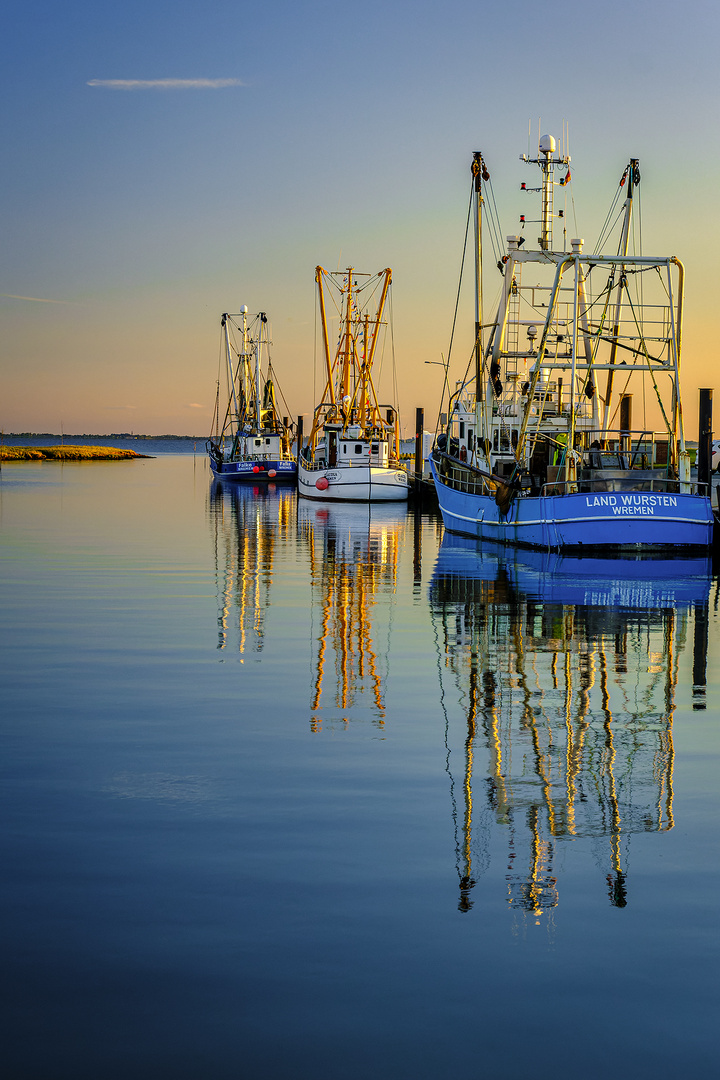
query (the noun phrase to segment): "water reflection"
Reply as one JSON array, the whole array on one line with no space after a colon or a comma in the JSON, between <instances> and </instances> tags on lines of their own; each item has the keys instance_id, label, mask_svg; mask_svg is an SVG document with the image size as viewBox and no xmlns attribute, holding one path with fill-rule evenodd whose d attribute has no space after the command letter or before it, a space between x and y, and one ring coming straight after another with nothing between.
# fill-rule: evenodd
<instances>
[{"instance_id":1,"label":"water reflection","mask_svg":"<svg viewBox=\"0 0 720 1080\"><path fill-rule=\"evenodd\" d=\"M405 510L381 504L319 504L300 499L298 506L298 530L309 554L312 597L313 682L311 696L311 730L318 732L328 711L343 725L347 725L352 711L364 706L368 708L374 723L382 729L386 718L385 698L394 594L397 586L398 557L407 529ZM381 593L387 602L378 605Z\"/></svg>"},{"instance_id":2,"label":"water reflection","mask_svg":"<svg viewBox=\"0 0 720 1080\"><path fill-rule=\"evenodd\" d=\"M273 579L273 566L277 545L287 540L295 528L294 516L295 492L280 485L260 485L232 483L215 480L210 489L210 516L213 533L218 611L218 633L217 646L219 650L231 649L240 654L261 652L265 642L265 621Z\"/></svg>"},{"instance_id":3,"label":"water reflection","mask_svg":"<svg viewBox=\"0 0 720 1080\"><path fill-rule=\"evenodd\" d=\"M505 836L507 897L509 904L539 920L559 903L557 859L563 844L581 839L601 868L610 904L623 908L628 902L628 843L632 834L673 828L673 720L680 654L686 647L694 614L693 656L694 708L704 707L710 565L707 559L656 561L580 559L540 553L481 552L473 541L445 535L429 592L436 637L441 696L446 722L447 767L455 827L460 911L471 910L474 885L490 864L491 826L500 825Z\"/></svg>"}]
</instances>

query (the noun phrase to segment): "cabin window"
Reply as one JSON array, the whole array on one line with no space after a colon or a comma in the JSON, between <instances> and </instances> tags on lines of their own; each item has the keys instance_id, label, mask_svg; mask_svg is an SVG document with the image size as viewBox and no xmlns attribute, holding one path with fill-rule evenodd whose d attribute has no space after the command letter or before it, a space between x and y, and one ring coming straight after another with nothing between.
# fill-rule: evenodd
<instances>
[{"instance_id":1,"label":"cabin window","mask_svg":"<svg viewBox=\"0 0 720 1080\"><path fill-rule=\"evenodd\" d=\"M266 445L269 445L270 443L270 438L266 438L265 441Z\"/></svg>"},{"instance_id":2,"label":"cabin window","mask_svg":"<svg viewBox=\"0 0 720 1080\"><path fill-rule=\"evenodd\" d=\"M363 448L362 444L355 444L354 450L355 454L361 454L363 450Z\"/></svg>"},{"instance_id":3,"label":"cabin window","mask_svg":"<svg viewBox=\"0 0 720 1080\"><path fill-rule=\"evenodd\" d=\"M468 448L471 452L474 448L474 433L472 427L468 427L467 440Z\"/></svg>"},{"instance_id":4,"label":"cabin window","mask_svg":"<svg viewBox=\"0 0 720 1080\"><path fill-rule=\"evenodd\" d=\"M460 420L459 425L459 439L463 439L465 435L465 422Z\"/></svg>"},{"instance_id":5,"label":"cabin window","mask_svg":"<svg viewBox=\"0 0 720 1080\"><path fill-rule=\"evenodd\" d=\"M347 445L345 444L343 444L343 454L347 454Z\"/></svg>"},{"instance_id":6,"label":"cabin window","mask_svg":"<svg viewBox=\"0 0 720 1080\"><path fill-rule=\"evenodd\" d=\"M379 450L379 444L377 443L372 443L372 453L374 454L378 454Z\"/></svg>"},{"instance_id":7,"label":"cabin window","mask_svg":"<svg viewBox=\"0 0 720 1080\"><path fill-rule=\"evenodd\" d=\"M262 440L260 439L255 439L255 447L256 445L258 447L262 445Z\"/></svg>"}]
</instances>

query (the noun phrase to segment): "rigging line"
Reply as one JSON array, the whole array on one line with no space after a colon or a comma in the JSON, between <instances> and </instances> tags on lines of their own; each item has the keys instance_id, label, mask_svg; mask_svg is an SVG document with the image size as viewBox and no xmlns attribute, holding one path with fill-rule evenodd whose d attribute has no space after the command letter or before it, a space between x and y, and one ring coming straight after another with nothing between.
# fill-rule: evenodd
<instances>
[{"instance_id":1,"label":"rigging line","mask_svg":"<svg viewBox=\"0 0 720 1080\"><path fill-rule=\"evenodd\" d=\"M397 376L396 357L394 343L394 317L392 297L392 287L391 285L388 294L389 320L391 344L392 374L393 403L397 410L399 407L399 398Z\"/></svg>"},{"instance_id":2,"label":"rigging line","mask_svg":"<svg viewBox=\"0 0 720 1080\"><path fill-rule=\"evenodd\" d=\"M317 290L313 290L315 294L314 311L314 330L313 353L313 411L317 400L316 393L317 363L317 320L319 301L317 294ZM299 459L301 447L298 444L298 459ZM313 417L314 419L314 410Z\"/></svg>"},{"instance_id":3,"label":"rigging line","mask_svg":"<svg viewBox=\"0 0 720 1080\"><path fill-rule=\"evenodd\" d=\"M666 414L661 395L655 379L655 374L650 364L650 357L648 353L644 338L632 300L629 290L626 285L626 291L630 308L646 360L653 384L660 409L669 435L672 434L671 426Z\"/></svg>"},{"instance_id":4,"label":"rigging line","mask_svg":"<svg viewBox=\"0 0 720 1080\"><path fill-rule=\"evenodd\" d=\"M606 217L601 228L598 240L594 249L593 254L598 254L610 233L617 223L616 218L614 225L610 227L609 223L614 213L620 197L621 189L618 187L607 213ZM620 212L619 217L622 213L622 208Z\"/></svg>"},{"instance_id":5,"label":"rigging line","mask_svg":"<svg viewBox=\"0 0 720 1080\"><path fill-rule=\"evenodd\" d=\"M489 218L491 225L491 240L496 261L500 261L504 253L504 247L502 237L502 230L499 213L492 185L492 180L488 181L491 199L491 213ZM494 232L494 242L492 238Z\"/></svg>"},{"instance_id":6,"label":"rigging line","mask_svg":"<svg viewBox=\"0 0 720 1080\"><path fill-rule=\"evenodd\" d=\"M275 378L273 378L273 385L278 391L284 406L289 417L291 415L289 407L281 387ZM270 363L268 370L268 379L275 374Z\"/></svg>"},{"instance_id":7,"label":"rigging line","mask_svg":"<svg viewBox=\"0 0 720 1080\"><path fill-rule=\"evenodd\" d=\"M491 180L484 181L486 191L489 195L488 207L489 211L488 216L488 221L490 228L490 239L494 257L497 262L502 258L503 248L501 239L502 233L500 225L500 220Z\"/></svg>"},{"instance_id":8,"label":"rigging line","mask_svg":"<svg viewBox=\"0 0 720 1080\"><path fill-rule=\"evenodd\" d=\"M461 264L457 293L447 360L444 366L444 381L435 429L436 437L440 426L440 416L447 391L449 399L449 388L448 377L451 354L456 324L467 248L467 243L472 210L473 194L473 185L471 181L470 192ZM476 386L476 397L479 390Z\"/></svg>"}]
</instances>

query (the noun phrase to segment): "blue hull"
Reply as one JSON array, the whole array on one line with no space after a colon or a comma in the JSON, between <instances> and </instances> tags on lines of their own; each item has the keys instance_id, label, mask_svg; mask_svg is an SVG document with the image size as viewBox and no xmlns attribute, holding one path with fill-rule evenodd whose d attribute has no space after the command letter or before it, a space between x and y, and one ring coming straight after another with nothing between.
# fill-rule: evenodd
<instances>
[{"instance_id":1,"label":"blue hull","mask_svg":"<svg viewBox=\"0 0 720 1080\"><path fill-rule=\"evenodd\" d=\"M228 461L218 462L210 455L210 465L215 476L224 480L253 481L295 481L297 476L297 462L284 460L244 461ZM270 472L276 475L270 476Z\"/></svg>"},{"instance_id":2,"label":"blue hull","mask_svg":"<svg viewBox=\"0 0 720 1080\"><path fill-rule=\"evenodd\" d=\"M458 491L442 482L431 456L430 462L444 524L448 531L476 539L549 550L582 549L602 549L609 552L642 548L669 549L708 549L712 543L713 516L709 497L698 494L628 491L567 494L556 496L519 497L513 500L506 516L502 515L492 496Z\"/></svg>"}]
</instances>

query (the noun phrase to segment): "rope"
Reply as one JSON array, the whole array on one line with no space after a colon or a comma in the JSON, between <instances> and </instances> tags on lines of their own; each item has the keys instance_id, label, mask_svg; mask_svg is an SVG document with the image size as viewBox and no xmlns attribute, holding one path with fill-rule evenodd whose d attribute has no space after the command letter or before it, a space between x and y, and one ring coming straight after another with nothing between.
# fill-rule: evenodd
<instances>
[{"instance_id":1,"label":"rope","mask_svg":"<svg viewBox=\"0 0 720 1080\"><path fill-rule=\"evenodd\" d=\"M445 392L449 393L448 375L458 311L466 253L473 198L473 186L471 182L471 187L463 246L461 265L449 346L447 361L444 366L444 381L435 429L436 437L440 426L440 417L445 398ZM448 410L450 400L448 395Z\"/></svg>"}]
</instances>

